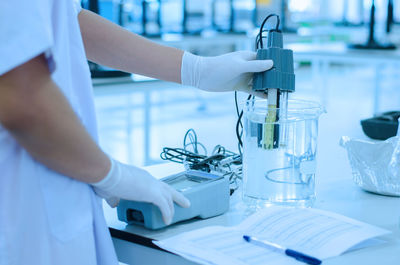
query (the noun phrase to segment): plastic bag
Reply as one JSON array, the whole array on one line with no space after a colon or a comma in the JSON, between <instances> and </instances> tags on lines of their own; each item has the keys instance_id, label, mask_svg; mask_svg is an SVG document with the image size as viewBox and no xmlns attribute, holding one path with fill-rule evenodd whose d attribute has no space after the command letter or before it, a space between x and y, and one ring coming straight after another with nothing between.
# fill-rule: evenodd
<instances>
[{"instance_id":1,"label":"plastic bag","mask_svg":"<svg viewBox=\"0 0 400 265\"><path fill-rule=\"evenodd\" d=\"M354 139L352 139L346 136L343 136L340 141L340 145L346 149L352 170L353 179L358 186L365 190L380 194L394 196L400 196L400 136L391 137L385 141L376 142Z\"/></svg>"}]
</instances>

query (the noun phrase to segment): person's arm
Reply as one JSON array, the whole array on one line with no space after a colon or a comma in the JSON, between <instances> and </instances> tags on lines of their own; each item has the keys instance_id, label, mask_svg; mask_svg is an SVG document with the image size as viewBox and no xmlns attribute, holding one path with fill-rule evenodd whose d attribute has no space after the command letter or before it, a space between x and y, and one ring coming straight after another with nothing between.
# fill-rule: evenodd
<instances>
[{"instance_id":1,"label":"person's arm","mask_svg":"<svg viewBox=\"0 0 400 265\"><path fill-rule=\"evenodd\" d=\"M184 207L189 207L190 203L184 196L163 182L157 180L146 171L136 167L122 164L108 157L95 143L79 120L63 94L51 78L44 55L41 55L0 76L0 122L3 127L8 130L20 145L34 158L49 168L62 174L80 181L92 184L99 195L108 199L121 198L129 200L143 201L152 203L160 208L165 223L170 224L174 213L174 202Z\"/></svg>"},{"instance_id":2,"label":"person's arm","mask_svg":"<svg viewBox=\"0 0 400 265\"><path fill-rule=\"evenodd\" d=\"M92 139L78 119L65 97L51 78L44 55L41 55L29 61L0 76L0 122L13 136L34 158L48 167L72 178L88 183L100 181L108 172L110 168L110 162L106 154L104 154Z\"/></svg>"},{"instance_id":3,"label":"person's arm","mask_svg":"<svg viewBox=\"0 0 400 265\"><path fill-rule=\"evenodd\" d=\"M92 12L87 10L82 10L78 15L81 32L88 60L120 70L152 77L163 80L181 83L181 66L183 51L178 49L157 44L138 35L130 32Z\"/></svg>"},{"instance_id":4,"label":"person's arm","mask_svg":"<svg viewBox=\"0 0 400 265\"><path fill-rule=\"evenodd\" d=\"M82 10L78 17L87 57L91 61L123 71L140 74L167 81L171 81L185 85L196 87L203 90L216 92L238 90L262 96L264 94L253 92L248 86L254 72L261 72L270 69L274 63L270 60L256 60L256 53L251 51L239 51L213 57L201 57L178 49L157 44L138 35L130 32L90 11Z\"/></svg>"}]
</instances>

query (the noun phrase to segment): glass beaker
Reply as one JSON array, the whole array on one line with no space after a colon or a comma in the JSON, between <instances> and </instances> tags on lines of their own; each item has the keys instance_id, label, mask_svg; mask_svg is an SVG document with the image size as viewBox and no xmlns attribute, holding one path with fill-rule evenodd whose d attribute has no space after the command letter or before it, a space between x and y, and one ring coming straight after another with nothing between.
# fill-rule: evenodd
<instances>
[{"instance_id":1,"label":"glass beaker","mask_svg":"<svg viewBox=\"0 0 400 265\"><path fill-rule=\"evenodd\" d=\"M261 208L271 204L276 204L305 207L311 206L315 200L315 180L318 120L324 110L318 103L298 100L289 100L286 108L268 109L267 100L249 100L245 103L244 112L243 169L243 201L252 208ZM273 114L278 118L270 119Z\"/></svg>"}]
</instances>

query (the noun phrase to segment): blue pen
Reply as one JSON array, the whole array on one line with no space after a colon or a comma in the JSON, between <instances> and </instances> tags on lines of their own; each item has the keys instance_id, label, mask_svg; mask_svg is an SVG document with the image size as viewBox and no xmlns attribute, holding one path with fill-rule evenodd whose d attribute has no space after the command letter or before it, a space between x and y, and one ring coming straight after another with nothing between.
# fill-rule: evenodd
<instances>
[{"instance_id":1,"label":"blue pen","mask_svg":"<svg viewBox=\"0 0 400 265\"><path fill-rule=\"evenodd\" d=\"M322 263L322 261L318 259L304 254L291 249L287 249L277 244L269 242L265 240L261 240L244 234L243 239L247 242L252 243L255 245L270 249L281 253L294 258L299 261L309 264L314 265L318 265Z\"/></svg>"}]
</instances>

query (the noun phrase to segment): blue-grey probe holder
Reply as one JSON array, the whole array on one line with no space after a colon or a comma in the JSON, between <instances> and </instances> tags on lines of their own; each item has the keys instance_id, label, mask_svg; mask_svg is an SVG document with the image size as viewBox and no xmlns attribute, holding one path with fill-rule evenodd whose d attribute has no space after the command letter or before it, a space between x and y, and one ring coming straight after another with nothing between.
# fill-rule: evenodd
<instances>
[{"instance_id":1,"label":"blue-grey probe holder","mask_svg":"<svg viewBox=\"0 0 400 265\"><path fill-rule=\"evenodd\" d=\"M191 205L189 208L182 208L174 202L175 213L171 224L198 217L203 219L223 214L229 210L229 201L230 195L229 184L229 180L223 177L217 176L214 180L206 181L194 188L181 191L190 201ZM149 229L158 229L166 227L166 224L163 222L161 213L158 207L150 203L121 200L117 208L118 215L118 219L129 224L134 224L143 226ZM167 179L171 177L171 176L164 178ZM209 173L201 173L205 175ZM189 173L194 171L188 171Z\"/></svg>"},{"instance_id":2,"label":"blue-grey probe holder","mask_svg":"<svg viewBox=\"0 0 400 265\"><path fill-rule=\"evenodd\" d=\"M283 42L282 33L279 31L273 30L268 32L267 39L267 48L263 49L258 49L256 59L261 60L265 60L269 59L273 61L273 67L269 70L259 73L255 73L253 79L253 91L266 91L271 88L277 89L281 91L295 92L295 80L293 58L293 51L288 49L283 49Z\"/></svg>"}]
</instances>

